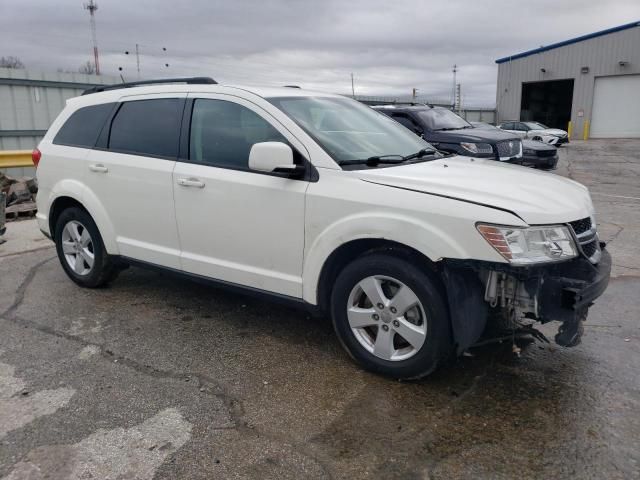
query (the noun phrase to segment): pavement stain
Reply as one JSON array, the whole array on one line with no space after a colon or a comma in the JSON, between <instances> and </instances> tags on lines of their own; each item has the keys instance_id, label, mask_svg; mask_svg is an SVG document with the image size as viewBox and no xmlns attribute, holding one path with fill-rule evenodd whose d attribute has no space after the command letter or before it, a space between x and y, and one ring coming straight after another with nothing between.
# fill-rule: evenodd
<instances>
[{"instance_id":1,"label":"pavement stain","mask_svg":"<svg viewBox=\"0 0 640 480\"><path fill-rule=\"evenodd\" d=\"M50 415L68 404L70 400L75 394L75 390L71 388L63 388L42 390L34 392L27 390L27 383L21 378L14 376L15 368L11 365L0 362L0 440L10 432L20 428L43 416Z\"/></svg>"},{"instance_id":2,"label":"pavement stain","mask_svg":"<svg viewBox=\"0 0 640 480\"><path fill-rule=\"evenodd\" d=\"M183 446L190 439L192 426L175 407L161 411L141 424L128 428L100 429L76 444L43 446L30 451L24 460L17 463L12 470L3 480L37 480L49 478L54 471L57 478L76 480L91 478L100 479L115 479L150 480L165 460Z\"/></svg>"}]
</instances>

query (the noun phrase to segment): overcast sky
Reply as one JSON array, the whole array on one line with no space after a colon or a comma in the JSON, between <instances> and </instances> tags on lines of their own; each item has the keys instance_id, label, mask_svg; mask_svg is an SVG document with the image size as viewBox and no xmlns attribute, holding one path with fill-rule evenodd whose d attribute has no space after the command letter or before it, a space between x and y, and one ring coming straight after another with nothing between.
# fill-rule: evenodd
<instances>
[{"instance_id":1,"label":"overcast sky","mask_svg":"<svg viewBox=\"0 0 640 480\"><path fill-rule=\"evenodd\" d=\"M135 44L140 43L142 77L194 75L210 75L221 83L282 85L292 84L339 93L351 92L350 73L354 73L356 93L366 95L406 95L415 87L429 99L450 99L452 94L452 64L458 65L465 105L490 106L495 105L496 58L640 19L640 0L444 0L436 1L402 0L226 0L98 0L97 33L102 73L116 75L120 66L127 81L136 79ZM0 0L0 56L16 55L32 70L75 70L92 57L89 15L82 7L83 0Z\"/></svg>"}]
</instances>

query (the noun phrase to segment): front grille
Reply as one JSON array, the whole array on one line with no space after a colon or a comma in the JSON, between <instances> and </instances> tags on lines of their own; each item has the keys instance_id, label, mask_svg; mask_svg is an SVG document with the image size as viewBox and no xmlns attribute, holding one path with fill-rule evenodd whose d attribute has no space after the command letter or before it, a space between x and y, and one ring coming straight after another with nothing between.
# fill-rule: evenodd
<instances>
[{"instance_id":1,"label":"front grille","mask_svg":"<svg viewBox=\"0 0 640 480\"><path fill-rule=\"evenodd\" d=\"M570 224L574 231L576 235L579 235L591 229L591 223L592 225L591 218L589 217L583 219L571 222L570 223Z\"/></svg>"},{"instance_id":2,"label":"front grille","mask_svg":"<svg viewBox=\"0 0 640 480\"><path fill-rule=\"evenodd\" d=\"M596 253L597 249L597 243L596 241L592 241L592 242L582 245L582 249L585 255L589 258L590 258Z\"/></svg>"},{"instance_id":3,"label":"front grille","mask_svg":"<svg viewBox=\"0 0 640 480\"><path fill-rule=\"evenodd\" d=\"M599 241L597 236L596 227L592 222L591 218L587 217L580 220L577 220L569 223L575 234L579 244L580 248L585 256L593 263L597 263L600 256L600 252Z\"/></svg>"},{"instance_id":4,"label":"front grille","mask_svg":"<svg viewBox=\"0 0 640 480\"><path fill-rule=\"evenodd\" d=\"M538 150L537 152L537 156L542 158L551 157L555 155L555 151L553 150Z\"/></svg>"},{"instance_id":5,"label":"front grille","mask_svg":"<svg viewBox=\"0 0 640 480\"><path fill-rule=\"evenodd\" d=\"M512 157L516 156L520 154L521 148L521 142L518 140L512 140L508 141L503 141L496 144L499 157Z\"/></svg>"}]
</instances>

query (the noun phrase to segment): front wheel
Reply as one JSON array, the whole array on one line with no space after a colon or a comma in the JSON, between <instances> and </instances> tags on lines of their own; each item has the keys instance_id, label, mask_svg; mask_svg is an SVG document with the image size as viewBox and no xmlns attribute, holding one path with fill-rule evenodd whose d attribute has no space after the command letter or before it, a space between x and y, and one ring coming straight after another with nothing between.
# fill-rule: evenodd
<instances>
[{"instance_id":1,"label":"front wheel","mask_svg":"<svg viewBox=\"0 0 640 480\"><path fill-rule=\"evenodd\" d=\"M449 317L443 295L436 282L421 269L406 260L386 254L375 253L361 257L350 264L338 275L333 289L331 309L334 327L342 344L350 355L367 370L396 378L415 379L428 375L449 355L452 349Z\"/></svg>"},{"instance_id":2,"label":"front wheel","mask_svg":"<svg viewBox=\"0 0 640 480\"><path fill-rule=\"evenodd\" d=\"M57 253L62 266L66 273L74 282L83 287L94 288L102 286L114 279L118 272L116 266L107 253L97 226L89 214L84 209L73 207L63 211L57 221L55 228L55 241Z\"/></svg>"}]
</instances>

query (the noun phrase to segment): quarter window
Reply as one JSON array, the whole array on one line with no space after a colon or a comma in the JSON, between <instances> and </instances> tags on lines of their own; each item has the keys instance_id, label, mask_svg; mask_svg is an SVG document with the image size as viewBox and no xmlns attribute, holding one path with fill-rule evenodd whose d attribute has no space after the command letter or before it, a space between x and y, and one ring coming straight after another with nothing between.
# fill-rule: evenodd
<instances>
[{"instance_id":1,"label":"quarter window","mask_svg":"<svg viewBox=\"0 0 640 480\"><path fill-rule=\"evenodd\" d=\"M184 100L175 98L156 99L129 101L122 104L112 123L109 141L109 150L127 153L173 158L177 158L178 150L181 110Z\"/></svg>"},{"instance_id":2,"label":"quarter window","mask_svg":"<svg viewBox=\"0 0 640 480\"><path fill-rule=\"evenodd\" d=\"M115 104L113 103L107 103L80 108L72 114L58 132L53 141L54 144L89 148L93 148L95 145L101 130L105 123Z\"/></svg>"},{"instance_id":3,"label":"quarter window","mask_svg":"<svg viewBox=\"0 0 640 480\"><path fill-rule=\"evenodd\" d=\"M190 160L201 163L228 168L239 169L248 169L248 160L251 147L256 143L272 141L288 143L284 136L277 131L272 125L254 112L243 106L229 101L208 99L196 99L194 105L192 115L190 138Z\"/></svg>"}]
</instances>

